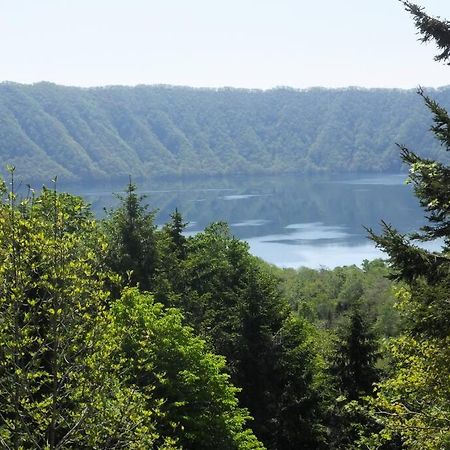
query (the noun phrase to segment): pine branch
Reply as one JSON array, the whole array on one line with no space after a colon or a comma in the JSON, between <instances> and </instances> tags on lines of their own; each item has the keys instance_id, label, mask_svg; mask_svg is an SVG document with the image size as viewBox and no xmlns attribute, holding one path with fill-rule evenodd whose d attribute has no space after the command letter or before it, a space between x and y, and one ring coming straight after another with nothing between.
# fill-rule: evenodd
<instances>
[{"instance_id":1,"label":"pine branch","mask_svg":"<svg viewBox=\"0 0 450 450\"><path fill-rule=\"evenodd\" d=\"M444 145L448 152L450 149L450 118L446 109L441 106L434 100L425 94L422 88L418 88L418 93L424 100L426 105L430 110L433 114L433 119L434 125L430 129L435 135L442 145Z\"/></svg>"},{"instance_id":2,"label":"pine branch","mask_svg":"<svg viewBox=\"0 0 450 450\"><path fill-rule=\"evenodd\" d=\"M444 255L428 251L417 246L411 243L411 237L407 235L399 233L393 226L383 221L382 223L383 231L381 235L376 234L372 229L366 228L370 239L375 242L376 247L379 248L388 254L390 264L398 271L390 277L395 280L403 280L411 283L422 276L430 282L436 281L443 275L443 271L449 264L450 260Z\"/></svg>"},{"instance_id":3,"label":"pine branch","mask_svg":"<svg viewBox=\"0 0 450 450\"><path fill-rule=\"evenodd\" d=\"M403 161L410 166L408 182L414 186L415 195L419 199L420 205L424 208L427 213L426 217L430 224L422 227L421 230L423 233L409 236L414 240L429 241L438 238L450 236L450 168L443 164L429 159L422 158L410 151L406 147L399 145Z\"/></svg>"},{"instance_id":4,"label":"pine branch","mask_svg":"<svg viewBox=\"0 0 450 450\"><path fill-rule=\"evenodd\" d=\"M433 58L436 60L444 62L450 66L450 22L446 20L442 20L438 17L434 17L430 16L424 12L424 8L408 1L400 0L403 4L408 12L412 14L415 25L418 30L418 34L423 35L419 40L424 43L427 43L433 39L441 52Z\"/></svg>"}]
</instances>

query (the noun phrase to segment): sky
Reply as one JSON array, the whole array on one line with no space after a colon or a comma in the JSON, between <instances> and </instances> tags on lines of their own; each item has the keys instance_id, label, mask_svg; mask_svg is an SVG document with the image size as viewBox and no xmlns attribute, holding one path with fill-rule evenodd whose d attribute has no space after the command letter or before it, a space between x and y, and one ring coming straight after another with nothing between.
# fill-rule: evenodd
<instances>
[{"instance_id":1,"label":"sky","mask_svg":"<svg viewBox=\"0 0 450 450\"><path fill-rule=\"evenodd\" d=\"M436 87L450 84L450 67L433 61L435 50L433 45L420 44L410 16L398 0L46 0L0 0L0 80L27 83L46 81L67 85L84 86L155 84L184 85L198 87L233 87L267 89L279 86L289 86L295 88L352 86L414 88L419 85ZM450 0L416 0L431 14L450 19Z\"/></svg>"}]
</instances>

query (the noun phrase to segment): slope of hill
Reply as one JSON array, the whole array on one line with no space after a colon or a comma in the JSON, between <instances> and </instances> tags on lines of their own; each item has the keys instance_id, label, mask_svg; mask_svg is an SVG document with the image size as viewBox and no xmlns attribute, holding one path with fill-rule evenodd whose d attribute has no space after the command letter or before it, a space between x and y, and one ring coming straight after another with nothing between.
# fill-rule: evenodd
<instances>
[{"instance_id":1,"label":"slope of hill","mask_svg":"<svg viewBox=\"0 0 450 450\"><path fill-rule=\"evenodd\" d=\"M302 91L284 88L266 91L235 89L195 89L186 87L152 86L89 88L64 87L48 83L29 85L2 83L0 87L0 165L13 164L24 178L31 180L47 180L55 174L67 181L112 179L126 176L216 174L281 172L292 171L350 171L381 172L401 170L395 142L403 143L435 159L438 148L427 132L432 118L413 90L373 89L312 89ZM450 87L431 92L442 104L450 104Z\"/></svg>"}]
</instances>

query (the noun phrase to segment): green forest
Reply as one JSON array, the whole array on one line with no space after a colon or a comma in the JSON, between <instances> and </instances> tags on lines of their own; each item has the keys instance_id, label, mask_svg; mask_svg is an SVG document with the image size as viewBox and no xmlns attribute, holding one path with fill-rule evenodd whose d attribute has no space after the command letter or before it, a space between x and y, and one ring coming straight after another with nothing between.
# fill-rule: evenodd
<instances>
[{"instance_id":1,"label":"green forest","mask_svg":"<svg viewBox=\"0 0 450 450\"><path fill-rule=\"evenodd\" d=\"M441 450L450 449L450 305L448 293L450 286L450 166L401 146L402 161L409 169L409 179L430 223L416 232L404 236L386 222L380 235L368 229L368 237L386 253L388 260L365 261L361 266L339 267L333 270L279 269L251 255L247 244L233 237L226 223L213 223L194 236L186 236L184 215L176 209L163 227L155 226L155 212L130 178L117 207L108 211L102 220L95 218L90 206L77 196L59 191L56 177L47 187L22 194L17 180L21 169L11 164L0 189L0 448L10 450L139 449L398 450ZM424 41L436 40L439 61L450 63L450 23L428 16L422 8L403 1ZM432 132L442 153L450 149L450 116L441 104L420 89L417 96L431 117ZM440 252L426 251L419 243L440 239L443 244Z\"/></svg>"},{"instance_id":2,"label":"green forest","mask_svg":"<svg viewBox=\"0 0 450 450\"><path fill-rule=\"evenodd\" d=\"M0 165L14 164L25 182L46 182L57 174L64 181L126 179L130 173L134 177L195 175L280 173L289 172L399 172L402 168L395 143L416 145L424 150L424 155L434 158L441 157L438 144L427 133L431 120L414 90L376 89L328 89L320 88L305 90L282 88L265 91L236 89L195 89L186 87L154 86L87 88L64 87L48 83L29 85L2 83L0 87ZM429 91L442 105L450 105L450 88Z\"/></svg>"},{"instance_id":3,"label":"green forest","mask_svg":"<svg viewBox=\"0 0 450 450\"><path fill-rule=\"evenodd\" d=\"M249 254L248 244L233 237L225 223L214 223L193 237L183 236L185 224L178 210L164 227L156 229L153 212L131 182L117 207L99 222L81 198L56 191L57 184L21 199L15 192L15 170L10 166L10 189L5 182L1 187L0 235L2 263L0 267L0 405L0 441L2 448L27 449L85 448L286 449L349 448L362 426L375 432L381 427L367 412L362 413L362 396L371 395L373 383L387 373L385 357L381 357L381 339L399 335L402 323L392 309L395 300L394 285L400 293L400 286L387 279L390 270L383 261L365 262L361 269L354 266L321 271L278 269Z\"/></svg>"}]
</instances>

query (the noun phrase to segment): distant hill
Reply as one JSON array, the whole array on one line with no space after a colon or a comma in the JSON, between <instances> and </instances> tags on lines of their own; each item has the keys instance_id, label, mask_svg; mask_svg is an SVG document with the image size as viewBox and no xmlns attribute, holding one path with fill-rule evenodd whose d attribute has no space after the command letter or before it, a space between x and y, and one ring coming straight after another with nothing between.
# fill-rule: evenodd
<instances>
[{"instance_id":1,"label":"distant hill","mask_svg":"<svg viewBox=\"0 0 450 450\"><path fill-rule=\"evenodd\" d=\"M185 87L157 86L86 88L65 87L47 83L28 85L3 82L0 86L0 165L13 164L22 177L31 180L48 180L55 175L67 181L117 179L130 174L134 176L257 173L297 171L376 172L399 171L401 166L395 142L403 143L425 155L435 158L440 148L427 132L432 119L419 96L412 90L376 89L321 89L297 90L282 88L265 91L237 89L197 89ZM430 93L444 105L450 105L450 86Z\"/></svg>"}]
</instances>

